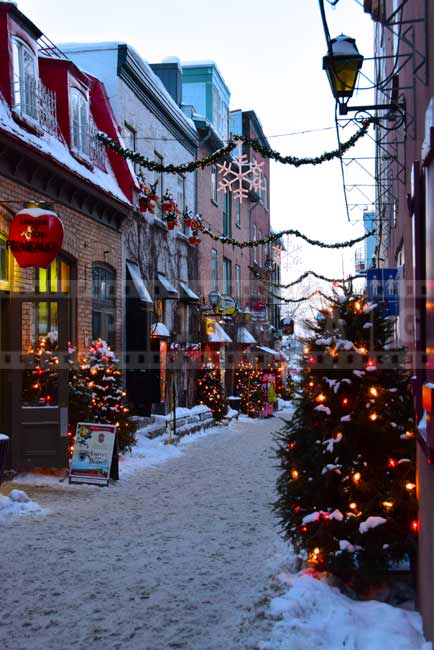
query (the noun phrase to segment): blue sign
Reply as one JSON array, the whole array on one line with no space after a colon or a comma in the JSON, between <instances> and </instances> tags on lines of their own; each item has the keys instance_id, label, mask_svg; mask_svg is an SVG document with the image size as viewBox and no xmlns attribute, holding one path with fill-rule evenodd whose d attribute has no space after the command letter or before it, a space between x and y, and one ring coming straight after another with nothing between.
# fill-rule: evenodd
<instances>
[{"instance_id":1,"label":"blue sign","mask_svg":"<svg viewBox=\"0 0 434 650\"><path fill-rule=\"evenodd\" d=\"M376 268L367 270L367 279L368 301L379 304L382 303L385 310L385 316L399 316L399 290L400 280L402 272L402 268Z\"/></svg>"}]
</instances>

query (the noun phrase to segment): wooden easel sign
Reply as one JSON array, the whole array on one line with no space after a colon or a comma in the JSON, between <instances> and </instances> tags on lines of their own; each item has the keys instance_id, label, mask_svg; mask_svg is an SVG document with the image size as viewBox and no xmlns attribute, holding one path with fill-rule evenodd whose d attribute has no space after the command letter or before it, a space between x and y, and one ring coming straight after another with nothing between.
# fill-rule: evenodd
<instances>
[{"instance_id":1,"label":"wooden easel sign","mask_svg":"<svg viewBox=\"0 0 434 650\"><path fill-rule=\"evenodd\" d=\"M88 423L78 423L76 430L74 449L70 467L69 483L85 483L108 486L109 481L113 457L117 452L116 429L116 425Z\"/></svg>"}]
</instances>

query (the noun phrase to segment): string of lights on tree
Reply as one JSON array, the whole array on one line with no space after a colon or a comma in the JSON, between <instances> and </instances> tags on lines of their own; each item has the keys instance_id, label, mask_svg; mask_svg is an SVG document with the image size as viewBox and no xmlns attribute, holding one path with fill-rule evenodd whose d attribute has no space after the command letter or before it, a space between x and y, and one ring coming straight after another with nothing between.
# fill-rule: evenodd
<instances>
[{"instance_id":1,"label":"string of lights on tree","mask_svg":"<svg viewBox=\"0 0 434 650\"><path fill-rule=\"evenodd\" d=\"M367 133L370 125L375 119L370 118L363 121L360 129L345 142L340 145L337 149L323 153L315 157L305 157L285 156L270 148L262 146L258 140L242 136L236 136L224 147L201 159L176 165L172 164L165 165L157 161L148 158L140 153L121 145L104 132L99 132L96 137L110 149L144 168L160 173L168 173L173 174L190 172L210 166L230 154L235 148L238 140L250 146L265 158L272 159L283 164L298 167L304 165L317 165L341 157L351 148Z\"/></svg>"},{"instance_id":2,"label":"string of lights on tree","mask_svg":"<svg viewBox=\"0 0 434 650\"><path fill-rule=\"evenodd\" d=\"M223 419L228 410L227 400L225 396L220 371L213 363L206 363L200 370L197 382L197 396L199 404L203 404L211 409L214 419L218 421Z\"/></svg>"},{"instance_id":3,"label":"string of lights on tree","mask_svg":"<svg viewBox=\"0 0 434 650\"><path fill-rule=\"evenodd\" d=\"M411 396L408 389L411 377L398 364L390 368L382 368L370 349L372 333L375 333L375 349L383 358L393 334L393 326L379 306L368 304L364 298L346 293L321 312L322 318L312 324L310 338L304 349L300 383L293 417L279 437L280 476L278 482L278 498L275 504L285 535L315 570L332 572L358 592L383 579L389 569L404 558L414 562L417 544L416 537L418 530L415 476L415 427ZM320 354L322 363L315 363Z\"/></svg>"},{"instance_id":4,"label":"string of lights on tree","mask_svg":"<svg viewBox=\"0 0 434 650\"><path fill-rule=\"evenodd\" d=\"M134 433L136 428L135 424L130 420L130 413L127 401L127 394L122 384L122 376L116 357L105 341L98 339L90 347L79 363L72 364L69 386L70 390L69 427L69 454L72 455L74 447L75 429L77 422L102 422L117 425L117 437L120 451L130 450L136 441Z\"/></svg>"}]
</instances>

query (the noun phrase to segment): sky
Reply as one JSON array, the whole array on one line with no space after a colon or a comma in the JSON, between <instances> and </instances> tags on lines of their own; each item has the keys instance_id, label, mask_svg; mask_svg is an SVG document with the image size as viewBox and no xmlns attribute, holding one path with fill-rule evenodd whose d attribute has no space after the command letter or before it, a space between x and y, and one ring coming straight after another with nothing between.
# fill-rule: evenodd
<instances>
[{"instance_id":1,"label":"sky","mask_svg":"<svg viewBox=\"0 0 434 650\"><path fill-rule=\"evenodd\" d=\"M149 62L157 62L174 55L182 61L214 60L231 91L231 109L255 110L271 146L286 155L315 156L337 147L334 125L334 101L322 64L326 44L317 0L220 0L212 3L196 0L165 0L161 2L98 0L18 0L18 6L56 45L65 42L119 41L130 43ZM296 228L316 239L324 241L342 241L359 236L363 231L361 226L362 210L355 207L351 212L352 226L347 221L339 161L296 169L273 162L270 182L271 216L273 229ZM335 8L325 1L331 37L344 33L355 38L360 52L366 56L372 56L373 22L364 12L359 0L339 0ZM284 272L290 276L311 269L323 274L339 277L354 272L354 251L344 253L304 246L301 263L296 267L289 261ZM357 163L347 162L347 182L356 186L371 182ZM353 151L356 156L373 156L373 143L366 138ZM355 187L348 196L351 203L367 202ZM353 123L341 130L341 140L346 140L357 130ZM356 104L366 104L372 102L368 91L361 91Z\"/></svg>"}]
</instances>

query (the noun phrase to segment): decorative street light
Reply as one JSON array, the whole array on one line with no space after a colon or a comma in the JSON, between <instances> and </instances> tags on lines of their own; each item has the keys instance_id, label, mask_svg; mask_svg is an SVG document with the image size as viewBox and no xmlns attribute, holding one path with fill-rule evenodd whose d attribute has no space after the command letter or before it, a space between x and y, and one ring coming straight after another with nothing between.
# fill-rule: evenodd
<instances>
[{"instance_id":1,"label":"decorative street light","mask_svg":"<svg viewBox=\"0 0 434 650\"><path fill-rule=\"evenodd\" d=\"M400 114L400 119L394 128L401 125L405 118L405 104L392 99L392 103L384 103L366 106L348 106L348 101L352 96L356 87L357 78L365 58L359 52L354 38L342 34L329 41L328 53L323 59L323 68L327 74L333 95L339 105L339 115L345 115L349 112L389 111L384 117L389 120L396 120L396 113Z\"/></svg>"},{"instance_id":2,"label":"decorative street light","mask_svg":"<svg viewBox=\"0 0 434 650\"><path fill-rule=\"evenodd\" d=\"M352 97L355 88L358 75L363 63L363 57L359 52L354 38L342 34L331 40L328 54L323 59L323 68L327 74L333 95L339 104L340 114L346 114L348 109L347 105L348 99Z\"/></svg>"}]
</instances>

